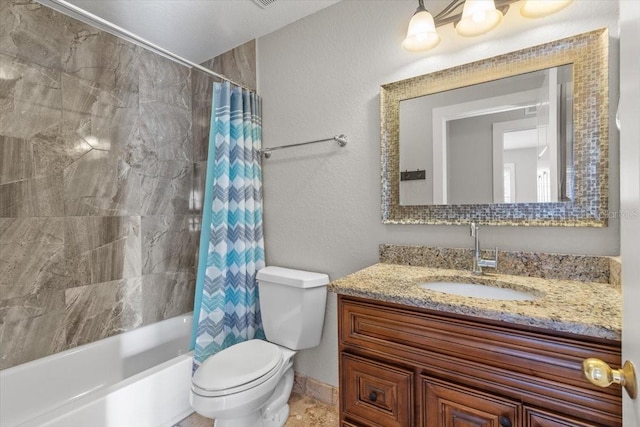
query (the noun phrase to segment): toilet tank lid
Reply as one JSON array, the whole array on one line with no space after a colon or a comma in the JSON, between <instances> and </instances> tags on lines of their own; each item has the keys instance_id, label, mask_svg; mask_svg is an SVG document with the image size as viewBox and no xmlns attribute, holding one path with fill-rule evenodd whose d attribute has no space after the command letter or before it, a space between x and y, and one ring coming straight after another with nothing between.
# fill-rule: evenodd
<instances>
[{"instance_id":1,"label":"toilet tank lid","mask_svg":"<svg viewBox=\"0 0 640 427\"><path fill-rule=\"evenodd\" d=\"M266 281L279 284L284 285L302 288L311 288L321 286L326 286L329 282L329 278L327 274L298 270L273 266L269 266L259 270L256 276L259 281Z\"/></svg>"}]
</instances>

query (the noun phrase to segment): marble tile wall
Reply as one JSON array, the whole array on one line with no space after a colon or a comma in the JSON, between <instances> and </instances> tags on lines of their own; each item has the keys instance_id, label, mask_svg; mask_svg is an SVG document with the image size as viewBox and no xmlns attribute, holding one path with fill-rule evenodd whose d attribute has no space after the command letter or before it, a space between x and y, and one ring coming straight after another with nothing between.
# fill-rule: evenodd
<instances>
[{"instance_id":1,"label":"marble tile wall","mask_svg":"<svg viewBox=\"0 0 640 427\"><path fill-rule=\"evenodd\" d=\"M132 44L28 0L0 0L0 370L192 310L200 213L194 209L193 169L202 158L194 152L192 119L192 70Z\"/></svg>"}]
</instances>

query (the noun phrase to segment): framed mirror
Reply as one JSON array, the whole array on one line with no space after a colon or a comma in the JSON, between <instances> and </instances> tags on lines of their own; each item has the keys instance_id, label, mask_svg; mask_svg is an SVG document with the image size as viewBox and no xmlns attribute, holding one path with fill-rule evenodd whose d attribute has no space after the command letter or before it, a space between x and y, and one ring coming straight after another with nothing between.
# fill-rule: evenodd
<instances>
[{"instance_id":1,"label":"framed mirror","mask_svg":"<svg viewBox=\"0 0 640 427\"><path fill-rule=\"evenodd\" d=\"M464 224L472 221L493 225L606 226L608 201L608 37L606 28L484 60L384 85L381 89L382 218L385 223Z\"/></svg>"}]
</instances>

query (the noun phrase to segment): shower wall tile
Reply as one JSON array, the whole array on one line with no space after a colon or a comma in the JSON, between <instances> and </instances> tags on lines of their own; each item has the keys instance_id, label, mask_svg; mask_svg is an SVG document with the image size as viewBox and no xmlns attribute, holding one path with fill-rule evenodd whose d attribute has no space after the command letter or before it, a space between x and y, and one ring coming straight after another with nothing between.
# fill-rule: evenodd
<instances>
[{"instance_id":1,"label":"shower wall tile","mask_svg":"<svg viewBox=\"0 0 640 427\"><path fill-rule=\"evenodd\" d=\"M125 238L97 248L91 252L91 283L97 283L118 278L136 277L141 274L141 264L140 260L141 254L140 235L133 235Z\"/></svg>"},{"instance_id":2,"label":"shower wall tile","mask_svg":"<svg viewBox=\"0 0 640 427\"><path fill-rule=\"evenodd\" d=\"M194 71L193 78L194 94L192 104L193 148L194 154L194 161L199 162L207 160L211 122L213 83L218 80L210 76L198 71Z\"/></svg>"},{"instance_id":3,"label":"shower wall tile","mask_svg":"<svg viewBox=\"0 0 640 427\"><path fill-rule=\"evenodd\" d=\"M139 96L137 92L112 89L98 82L79 78L63 73L61 78L62 90L62 120L94 149L114 152L120 147L124 147L137 137L137 132L139 112Z\"/></svg>"},{"instance_id":4,"label":"shower wall tile","mask_svg":"<svg viewBox=\"0 0 640 427\"><path fill-rule=\"evenodd\" d=\"M64 290L54 289L47 289L45 288L36 293L14 298L0 300L0 323L15 323L44 315L50 312L63 311L65 307L65 298Z\"/></svg>"},{"instance_id":5,"label":"shower wall tile","mask_svg":"<svg viewBox=\"0 0 640 427\"><path fill-rule=\"evenodd\" d=\"M64 53L63 42L67 35L67 29L63 24L64 18L57 12L33 2L21 0L1 0L0 5L0 53L15 56L35 64L50 68L60 68L61 58Z\"/></svg>"},{"instance_id":6,"label":"shower wall tile","mask_svg":"<svg viewBox=\"0 0 640 427\"><path fill-rule=\"evenodd\" d=\"M6 218L0 220L0 300L4 301L22 297L29 297L48 289L56 289L60 287L67 281L64 258L64 231L62 218Z\"/></svg>"},{"instance_id":7,"label":"shower wall tile","mask_svg":"<svg viewBox=\"0 0 640 427\"><path fill-rule=\"evenodd\" d=\"M204 202L206 181L207 165L207 161L203 161L194 164L193 173L193 194L192 205L193 213L199 216L202 216L202 211Z\"/></svg>"},{"instance_id":8,"label":"shower wall tile","mask_svg":"<svg viewBox=\"0 0 640 427\"><path fill-rule=\"evenodd\" d=\"M203 63L202 65L237 82L246 87L255 90L257 86L256 65L256 44L255 40L251 40L243 44Z\"/></svg>"},{"instance_id":9,"label":"shower wall tile","mask_svg":"<svg viewBox=\"0 0 640 427\"><path fill-rule=\"evenodd\" d=\"M64 210L61 197L62 195L61 189L62 177L59 173L58 175L43 177L13 182L5 184L0 184L0 217L30 217L61 216Z\"/></svg>"},{"instance_id":10,"label":"shower wall tile","mask_svg":"<svg viewBox=\"0 0 640 427\"><path fill-rule=\"evenodd\" d=\"M0 135L0 185L16 181L32 178L36 176L37 167L34 153L33 146L23 139L7 137Z\"/></svg>"},{"instance_id":11,"label":"shower wall tile","mask_svg":"<svg viewBox=\"0 0 640 427\"><path fill-rule=\"evenodd\" d=\"M138 92L140 67L140 48L132 43L102 31L82 22L70 20L68 28L71 37L64 40L65 52L61 59L61 69L68 75L97 83L104 89L112 91Z\"/></svg>"},{"instance_id":12,"label":"shower wall tile","mask_svg":"<svg viewBox=\"0 0 640 427\"><path fill-rule=\"evenodd\" d=\"M181 107L186 110L191 110L191 70L175 62L163 57L141 49L140 58L140 88L141 102L160 102L167 104Z\"/></svg>"},{"instance_id":13,"label":"shower wall tile","mask_svg":"<svg viewBox=\"0 0 640 427\"><path fill-rule=\"evenodd\" d=\"M205 161L208 157L208 147L210 130L210 126L212 107L211 99L208 101L194 101L194 105L192 113L193 133L194 157L195 161ZM211 89L209 92L209 97L211 97Z\"/></svg>"},{"instance_id":14,"label":"shower wall tile","mask_svg":"<svg viewBox=\"0 0 640 427\"><path fill-rule=\"evenodd\" d=\"M42 67L35 64L30 64L10 56L0 54L0 68L7 77L0 80L0 134L12 137L27 138L44 131L60 122L62 116L61 111L61 87L59 71Z\"/></svg>"},{"instance_id":15,"label":"shower wall tile","mask_svg":"<svg viewBox=\"0 0 640 427\"><path fill-rule=\"evenodd\" d=\"M153 152L158 160L174 160L191 161L193 157L192 132L191 126L192 116L191 109L180 105L168 104L156 101L141 102L140 109L141 114L140 121L140 137L147 152Z\"/></svg>"},{"instance_id":16,"label":"shower wall tile","mask_svg":"<svg viewBox=\"0 0 640 427\"><path fill-rule=\"evenodd\" d=\"M143 324L148 324L156 322L160 320L173 317L193 310L193 306L195 289L195 273L191 272L179 272L177 273L164 273L152 274L143 276L142 283L142 298L145 303L142 308L143 318Z\"/></svg>"},{"instance_id":17,"label":"shower wall tile","mask_svg":"<svg viewBox=\"0 0 640 427\"><path fill-rule=\"evenodd\" d=\"M198 235L193 225L192 216L154 216L142 217L141 223L142 233L142 274L147 274L167 272L195 272L195 264Z\"/></svg>"},{"instance_id":18,"label":"shower wall tile","mask_svg":"<svg viewBox=\"0 0 640 427\"><path fill-rule=\"evenodd\" d=\"M61 186L62 180L61 167L55 168L65 160L43 147L51 136L44 134L39 134L28 140L7 136L0 134L0 217L60 216L63 212L63 205L61 201Z\"/></svg>"},{"instance_id":19,"label":"shower wall tile","mask_svg":"<svg viewBox=\"0 0 640 427\"><path fill-rule=\"evenodd\" d=\"M175 160L161 161L160 160L145 168L142 172L140 192L142 193L142 206L141 211L142 215L184 215L189 213L189 206L191 190L192 168L192 163L184 161Z\"/></svg>"},{"instance_id":20,"label":"shower wall tile","mask_svg":"<svg viewBox=\"0 0 640 427\"><path fill-rule=\"evenodd\" d=\"M0 135L0 217L26 217L59 216L64 215L63 173L65 168L88 151L90 147L81 143L67 144L61 134L58 127L54 126L43 133L37 134L28 139L17 138Z\"/></svg>"},{"instance_id":21,"label":"shower wall tile","mask_svg":"<svg viewBox=\"0 0 640 427\"><path fill-rule=\"evenodd\" d=\"M91 342L127 331L142 325L142 308L147 302L142 299L142 277L106 282L68 289L65 292L65 299L66 307L64 324L66 328L66 347L70 348Z\"/></svg>"},{"instance_id":22,"label":"shower wall tile","mask_svg":"<svg viewBox=\"0 0 640 427\"><path fill-rule=\"evenodd\" d=\"M15 322L0 323L0 366L0 370L55 353L65 349L65 329L64 325L65 315L63 310L48 312L42 315Z\"/></svg>"},{"instance_id":23,"label":"shower wall tile","mask_svg":"<svg viewBox=\"0 0 640 427\"><path fill-rule=\"evenodd\" d=\"M194 69L192 75L192 102L195 104L211 103L212 91L214 81L220 82L221 79L214 77L199 70ZM206 68L210 68L211 60L201 64Z\"/></svg>"},{"instance_id":24,"label":"shower wall tile","mask_svg":"<svg viewBox=\"0 0 640 427\"><path fill-rule=\"evenodd\" d=\"M65 168L89 152L92 148L86 141L62 126L52 126L45 131L34 135L28 141L33 147L37 171L36 176L44 176L60 174L64 173Z\"/></svg>"},{"instance_id":25,"label":"shower wall tile","mask_svg":"<svg viewBox=\"0 0 640 427\"><path fill-rule=\"evenodd\" d=\"M126 162L116 154L108 151L93 149L65 169L63 186L64 196L64 216L111 216L138 215L141 210L143 197L149 197L153 195L141 194L142 177L134 172Z\"/></svg>"},{"instance_id":26,"label":"shower wall tile","mask_svg":"<svg viewBox=\"0 0 640 427\"><path fill-rule=\"evenodd\" d=\"M141 275L141 261L142 251L140 229L140 217L68 217L64 219L65 237L65 257L69 270L73 275L73 280L69 281L67 287L72 287L137 277Z\"/></svg>"}]
</instances>

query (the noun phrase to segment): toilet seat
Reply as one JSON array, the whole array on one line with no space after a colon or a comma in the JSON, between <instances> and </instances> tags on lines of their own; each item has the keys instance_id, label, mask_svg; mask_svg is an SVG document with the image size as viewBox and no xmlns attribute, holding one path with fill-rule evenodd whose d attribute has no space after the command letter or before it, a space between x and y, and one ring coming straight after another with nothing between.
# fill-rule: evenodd
<instances>
[{"instance_id":1,"label":"toilet seat","mask_svg":"<svg viewBox=\"0 0 640 427\"><path fill-rule=\"evenodd\" d=\"M194 393L207 397L224 396L241 392L259 385L275 375L282 367L284 359L282 350L274 344L260 340L249 340L230 347L208 358L195 373L192 380L192 388Z\"/></svg>"}]
</instances>

